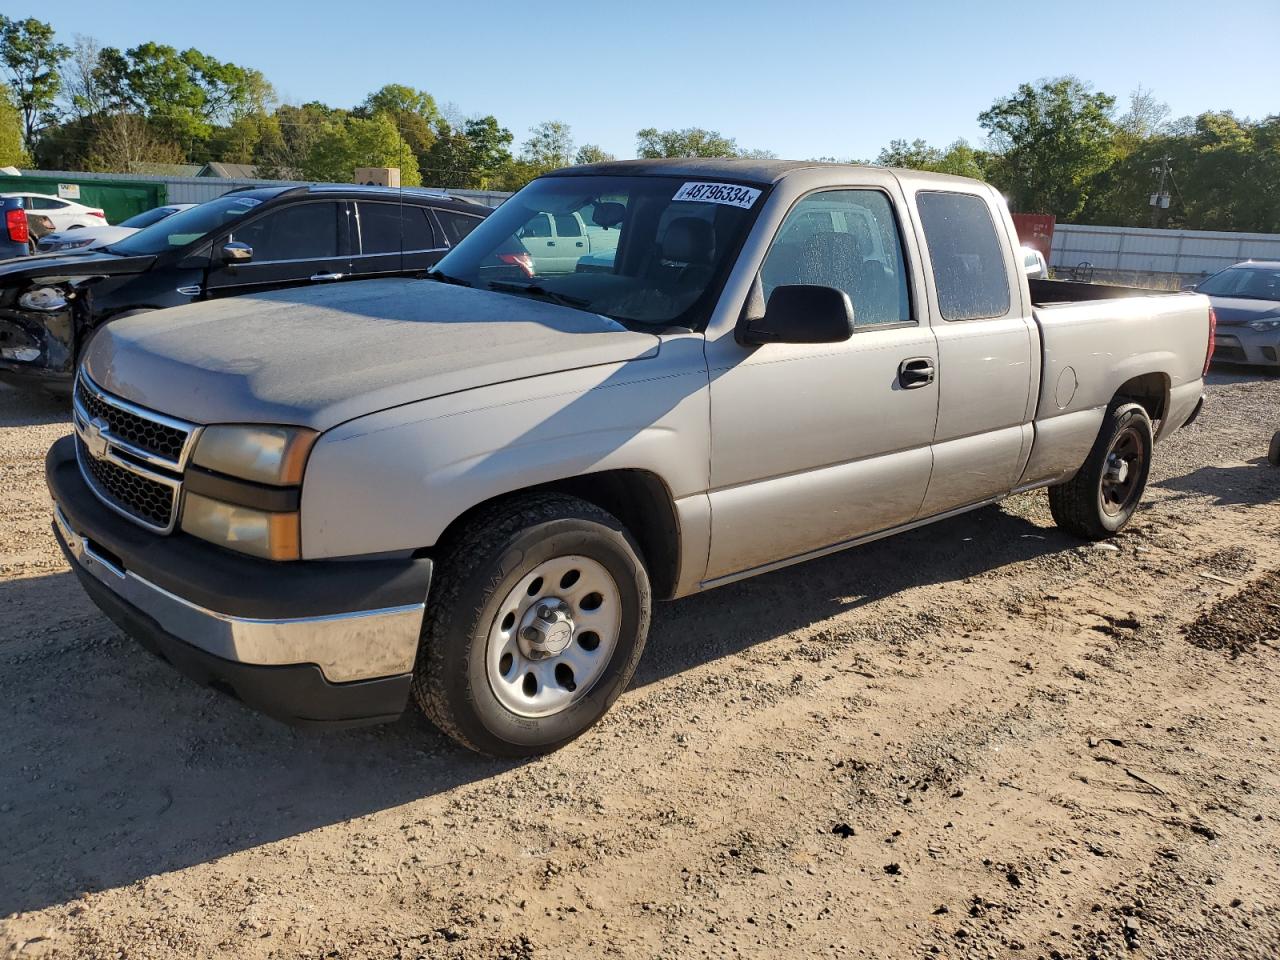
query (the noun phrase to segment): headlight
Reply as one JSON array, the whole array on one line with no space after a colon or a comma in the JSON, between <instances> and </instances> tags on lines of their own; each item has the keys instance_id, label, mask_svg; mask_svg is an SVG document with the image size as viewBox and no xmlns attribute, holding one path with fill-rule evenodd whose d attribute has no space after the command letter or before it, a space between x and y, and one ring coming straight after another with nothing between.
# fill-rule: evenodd
<instances>
[{"instance_id":1,"label":"headlight","mask_svg":"<svg viewBox=\"0 0 1280 960\"><path fill-rule=\"evenodd\" d=\"M203 428L192 456L193 471L189 469L180 526L187 533L232 550L272 560L295 560L300 558L300 526L297 485L301 483L306 458L318 434L305 428L243 425L216 425Z\"/></svg>"},{"instance_id":2,"label":"headlight","mask_svg":"<svg viewBox=\"0 0 1280 960\"><path fill-rule=\"evenodd\" d=\"M232 550L271 560L295 560L300 558L300 521L298 512L279 513L269 512L216 500L187 490L184 499L181 527L187 533Z\"/></svg>"},{"instance_id":3,"label":"headlight","mask_svg":"<svg viewBox=\"0 0 1280 960\"><path fill-rule=\"evenodd\" d=\"M301 482L306 459L317 433L303 428L274 426L215 425L203 429L191 461L201 467L241 479L277 486L295 485Z\"/></svg>"},{"instance_id":4,"label":"headlight","mask_svg":"<svg viewBox=\"0 0 1280 960\"><path fill-rule=\"evenodd\" d=\"M27 291L18 297L18 306L24 309L39 311L54 311L64 308L68 302L68 294L59 287L38 287Z\"/></svg>"},{"instance_id":5,"label":"headlight","mask_svg":"<svg viewBox=\"0 0 1280 960\"><path fill-rule=\"evenodd\" d=\"M1280 329L1280 318L1274 318L1272 319L1262 319L1249 322L1248 326L1252 329L1259 332L1268 332Z\"/></svg>"}]
</instances>

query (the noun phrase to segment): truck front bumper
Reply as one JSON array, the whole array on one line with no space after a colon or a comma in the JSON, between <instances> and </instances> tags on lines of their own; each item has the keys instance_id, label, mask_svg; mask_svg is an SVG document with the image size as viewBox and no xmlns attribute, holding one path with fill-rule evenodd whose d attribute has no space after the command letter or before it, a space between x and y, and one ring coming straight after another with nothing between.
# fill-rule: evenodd
<instances>
[{"instance_id":1,"label":"truck front bumper","mask_svg":"<svg viewBox=\"0 0 1280 960\"><path fill-rule=\"evenodd\" d=\"M432 567L427 557L276 563L231 553L181 533L158 537L109 510L86 485L76 461L73 437L55 442L46 459L46 477L54 502L54 530L67 559L91 599L128 634L183 673L280 720L302 726L351 726L395 720L406 706Z\"/></svg>"}]
</instances>

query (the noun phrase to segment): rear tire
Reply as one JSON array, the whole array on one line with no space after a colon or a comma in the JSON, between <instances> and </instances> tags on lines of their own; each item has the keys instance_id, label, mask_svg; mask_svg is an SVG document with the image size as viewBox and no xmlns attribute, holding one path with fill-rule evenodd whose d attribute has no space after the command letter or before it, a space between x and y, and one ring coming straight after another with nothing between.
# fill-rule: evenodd
<instances>
[{"instance_id":1,"label":"rear tire","mask_svg":"<svg viewBox=\"0 0 1280 960\"><path fill-rule=\"evenodd\" d=\"M1269 446L1268 459L1272 466L1280 466L1280 432L1277 432L1272 438Z\"/></svg>"},{"instance_id":2,"label":"rear tire","mask_svg":"<svg viewBox=\"0 0 1280 960\"><path fill-rule=\"evenodd\" d=\"M1113 536L1126 526L1131 519L1144 492L1149 473L1153 446L1153 433L1150 419L1142 405L1130 403L1108 409L1096 441L1083 467L1071 480L1048 489L1049 505L1054 521L1061 528L1087 540L1102 540Z\"/></svg>"},{"instance_id":3,"label":"rear tire","mask_svg":"<svg viewBox=\"0 0 1280 960\"><path fill-rule=\"evenodd\" d=\"M421 710L449 737L475 751L501 757L526 757L552 751L582 734L603 715L631 681L645 644L652 605L649 581L636 541L615 517L591 503L562 494L534 494L505 501L480 514L441 552L428 602L413 682L414 697Z\"/></svg>"}]
</instances>

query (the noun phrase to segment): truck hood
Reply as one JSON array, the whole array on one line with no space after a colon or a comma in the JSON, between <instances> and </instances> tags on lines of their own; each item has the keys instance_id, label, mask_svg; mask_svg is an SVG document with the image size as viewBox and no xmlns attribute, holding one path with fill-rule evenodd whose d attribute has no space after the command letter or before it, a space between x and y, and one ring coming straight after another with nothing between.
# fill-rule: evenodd
<instances>
[{"instance_id":1,"label":"truck hood","mask_svg":"<svg viewBox=\"0 0 1280 960\"><path fill-rule=\"evenodd\" d=\"M1256 320L1280 318L1280 302L1269 300L1212 296L1211 300L1219 327L1239 326Z\"/></svg>"},{"instance_id":2,"label":"truck hood","mask_svg":"<svg viewBox=\"0 0 1280 960\"><path fill-rule=\"evenodd\" d=\"M155 260L155 256L141 256L127 257L114 255L95 250L81 250L72 252L40 254L0 261L0 283L8 284L17 281L39 278L47 278L51 281L89 277L138 273L145 271Z\"/></svg>"},{"instance_id":3,"label":"truck hood","mask_svg":"<svg viewBox=\"0 0 1280 960\"><path fill-rule=\"evenodd\" d=\"M388 279L288 290L194 304L118 320L105 325L92 339L84 357L84 370L104 389L151 409L198 423L239 422L294 424L324 430L355 417L402 404L492 384L656 355L660 340L654 335L632 331L606 317L541 301L423 280Z\"/></svg>"}]
</instances>

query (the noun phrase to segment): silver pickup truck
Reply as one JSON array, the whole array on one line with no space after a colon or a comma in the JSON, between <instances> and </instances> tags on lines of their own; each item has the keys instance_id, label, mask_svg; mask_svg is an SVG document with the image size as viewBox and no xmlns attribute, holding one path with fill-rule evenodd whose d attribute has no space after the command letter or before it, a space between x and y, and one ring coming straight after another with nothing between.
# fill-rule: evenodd
<instances>
[{"instance_id":1,"label":"silver pickup truck","mask_svg":"<svg viewBox=\"0 0 1280 960\"><path fill-rule=\"evenodd\" d=\"M46 460L57 534L85 589L111 618L178 669L276 717L313 726L394 719L411 699L450 736L476 750L509 757L551 750L590 728L629 683L644 646L653 598L674 599L934 521L1034 488L1046 487L1057 524L1084 538L1108 538L1129 523L1146 484L1154 444L1198 414L1212 337L1208 299L1025 278L1007 205L992 187L967 179L879 168L782 161L627 161L564 170L535 181L497 210L423 279L389 279L196 304L122 320L101 330L84 353L74 395L75 434L55 443ZM512 251L531 219L575 214L618 236L612 265L542 274Z\"/></svg>"}]
</instances>

